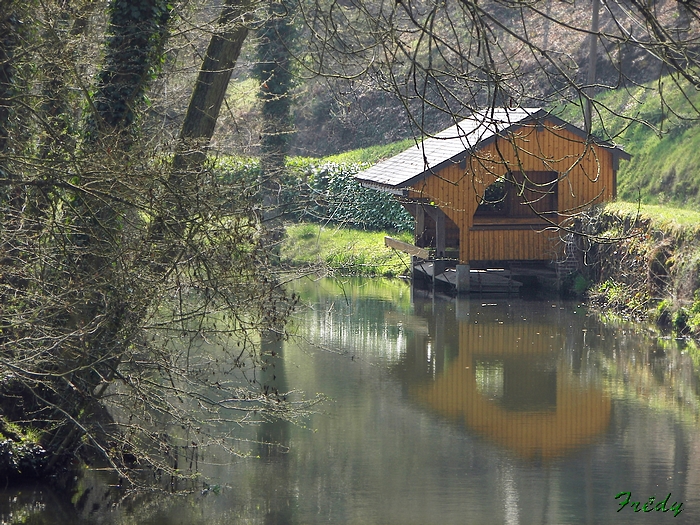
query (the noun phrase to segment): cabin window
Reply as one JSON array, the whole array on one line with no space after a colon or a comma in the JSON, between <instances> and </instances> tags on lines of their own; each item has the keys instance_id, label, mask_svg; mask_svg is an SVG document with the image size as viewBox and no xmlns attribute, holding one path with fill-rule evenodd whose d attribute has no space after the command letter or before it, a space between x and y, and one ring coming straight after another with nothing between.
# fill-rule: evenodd
<instances>
[{"instance_id":1,"label":"cabin window","mask_svg":"<svg viewBox=\"0 0 700 525\"><path fill-rule=\"evenodd\" d=\"M505 178L501 178L486 188L484 195L476 211L475 216L507 216L507 208L506 204L507 194L507 183Z\"/></svg>"},{"instance_id":2,"label":"cabin window","mask_svg":"<svg viewBox=\"0 0 700 525\"><path fill-rule=\"evenodd\" d=\"M541 226L549 218L555 220L557 216L557 173L548 171L533 171L529 172L512 172L496 181L487 187L474 215L473 226L511 226L518 225L526 226L537 225Z\"/></svg>"}]
</instances>

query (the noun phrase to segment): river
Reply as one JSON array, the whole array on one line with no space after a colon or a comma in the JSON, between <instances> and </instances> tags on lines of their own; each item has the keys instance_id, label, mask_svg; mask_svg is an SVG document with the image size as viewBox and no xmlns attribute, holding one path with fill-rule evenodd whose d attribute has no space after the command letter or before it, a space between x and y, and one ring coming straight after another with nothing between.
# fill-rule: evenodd
<instances>
[{"instance_id":1,"label":"river","mask_svg":"<svg viewBox=\"0 0 700 525\"><path fill-rule=\"evenodd\" d=\"M327 401L298 423L268 423L240 430L242 458L204 452L196 461L209 483L191 495L153 498L147 495L108 504L97 488L71 506L42 486L6 487L0 495L0 523L297 524L517 524L700 523L700 400L698 384L699 353L692 343L654 335L642 325L604 324L579 303L550 299L526 300L510 297L472 297L460 300L416 294L404 282L375 279L301 281L294 286L305 304L293 321L294 336L283 345L274 371L276 387L325 394ZM102 473L88 472L85 481L99 488Z\"/></svg>"}]
</instances>

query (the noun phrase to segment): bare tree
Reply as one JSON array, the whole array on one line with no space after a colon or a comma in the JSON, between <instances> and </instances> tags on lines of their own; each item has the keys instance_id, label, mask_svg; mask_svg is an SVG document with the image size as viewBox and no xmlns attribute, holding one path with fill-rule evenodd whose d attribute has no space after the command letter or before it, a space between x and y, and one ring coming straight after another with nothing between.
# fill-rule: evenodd
<instances>
[{"instance_id":1,"label":"bare tree","mask_svg":"<svg viewBox=\"0 0 700 525\"><path fill-rule=\"evenodd\" d=\"M202 447L214 443L235 453L235 437L223 430L223 423L246 423L274 418L295 419L309 403L294 394L279 391L258 380L269 358L260 348L260 332L282 325L294 304L271 271L251 193L255 190L224 179L206 162L208 145L229 78L253 13L246 3L227 2L211 24L206 11L187 11L164 0L116 0L86 16L90 2L2 3L0 21L4 31L0 59L0 124L2 143L0 153L0 231L3 237L0 258L0 433L18 445L30 435L35 441L33 469L51 472L75 458L105 461L133 483L140 483L129 466L151 467L151 472L183 476L177 460L184 447ZM151 125L148 94L169 75L180 75L176 50L201 30L199 41L212 36L178 140L171 143ZM95 53L93 64L80 64L78 35L92 39L92 48L104 41L103 54Z\"/></svg>"},{"instance_id":2,"label":"bare tree","mask_svg":"<svg viewBox=\"0 0 700 525\"><path fill-rule=\"evenodd\" d=\"M407 0L368 2L362 0L300 2L300 8L313 39L305 63L320 74L346 78L372 77L378 87L389 90L401 98L419 131L430 133L421 125L426 113L434 109L458 119L489 106L509 105L558 107L565 102L578 104L583 111L585 101L602 90L635 85L640 71L625 66L633 56L639 58L643 67L657 67L686 82L686 87L694 89L700 83L697 40L700 12L695 4L673 0L657 1L553 2L549 0L475 2L468 0L445 2ZM599 63L598 74L589 78L590 63ZM593 61L589 55L591 49L598 50ZM612 110L617 108L603 108L594 100L594 108ZM591 25L598 14L601 22ZM600 13L591 10L600 7Z\"/></svg>"}]
</instances>

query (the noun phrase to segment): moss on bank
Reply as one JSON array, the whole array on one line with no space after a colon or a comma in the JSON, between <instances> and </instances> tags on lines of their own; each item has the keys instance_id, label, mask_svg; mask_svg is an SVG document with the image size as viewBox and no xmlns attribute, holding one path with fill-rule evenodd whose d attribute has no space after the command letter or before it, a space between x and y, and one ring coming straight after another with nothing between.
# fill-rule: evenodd
<instances>
[{"instance_id":1,"label":"moss on bank","mask_svg":"<svg viewBox=\"0 0 700 525\"><path fill-rule=\"evenodd\" d=\"M22 430L18 425L11 423L0 417L0 479L12 480L22 478L35 479L43 474L48 461L47 453L39 443L39 435L31 430Z\"/></svg>"},{"instance_id":2,"label":"moss on bank","mask_svg":"<svg viewBox=\"0 0 700 525\"><path fill-rule=\"evenodd\" d=\"M660 206L639 206L629 203L611 203L580 220L578 227L581 231L598 236L598 241L590 243L586 259L590 264L584 269L593 285L589 292L590 301L596 307L630 318L651 320L677 334L700 336L700 213Z\"/></svg>"},{"instance_id":3,"label":"moss on bank","mask_svg":"<svg viewBox=\"0 0 700 525\"><path fill-rule=\"evenodd\" d=\"M287 237L281 249L281 259L283 264L342 275L375 276L394 276L406 274L410 267L410 256L396 251L384 245L384 235L391 235L406 242L413 242L411 233L392 234L381 232L374 232L328 226L326 227L316 224L303 223L287 225Z\"/></svg>"}]
</instances>

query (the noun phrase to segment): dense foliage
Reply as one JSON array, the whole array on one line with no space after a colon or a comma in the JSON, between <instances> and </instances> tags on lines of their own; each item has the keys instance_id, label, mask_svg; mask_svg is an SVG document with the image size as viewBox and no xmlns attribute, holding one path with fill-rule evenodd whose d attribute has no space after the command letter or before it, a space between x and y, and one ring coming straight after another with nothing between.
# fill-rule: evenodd
<instances>
[{"instance_id":1,"label":"dense foliage","mask_svg":"<svg viewBox=\"0 0 700 525\"><path fill-rule=\"evenodd\" d=\"M363 187L353 176L360 171L369 167L368 163L339 163L313 159L295 158L287 161L287 171L279 180L279 188L278 199L285 219L297 221L339 225L365 230L413 231L413 218L391 194L386 193ZM232 183L236 182L254 185L260 174L260 165L257 160L229 157L218 160L217 167L223 180Z\"/></svg>"},{"instance_id":2,"label":"dense foliage","mask_svg":"<svg viewBox=\"0 0 700 525\"><path fill-rule=\"evenodd\" d=\"M413 230L413 218L392 195L361 186L353 176L361 170L370 166L357 164L344 165L332 163L326 163L307 167L313 203L304 213L304 217L323 222L327 221L360 229L406 231Z\"/></svg>"}]
</instances>

